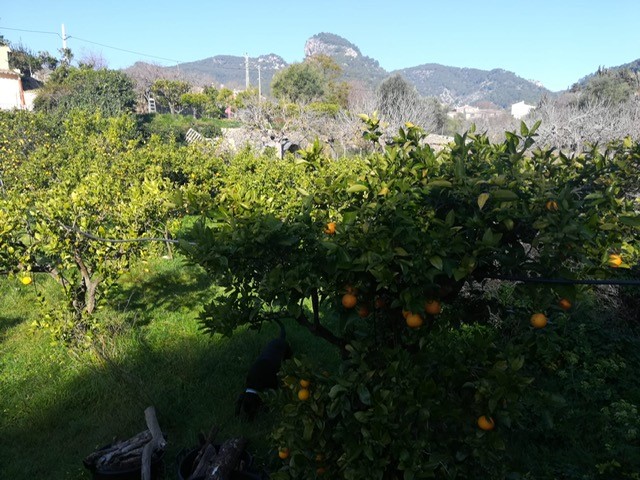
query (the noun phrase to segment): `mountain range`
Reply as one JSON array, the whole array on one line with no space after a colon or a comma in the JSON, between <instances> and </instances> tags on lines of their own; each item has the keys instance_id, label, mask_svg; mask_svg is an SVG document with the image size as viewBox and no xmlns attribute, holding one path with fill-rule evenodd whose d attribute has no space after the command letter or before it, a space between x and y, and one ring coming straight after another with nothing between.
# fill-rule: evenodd
<instances>
[{"instance_id":1,"label":"mountain range","mask_svg":"<svg viewBox=\"0 0 640 480\"><path fill-rule=\"evenodd\" d=\"M507 109L512 104L521 101L534 104L543 96L554 94L538 82L524 79L509 71L501 69L486 70L454 67L431 63L393 71L385 71L374 58L363 55L358 47L344 38L331 33L319 33L308 39L304 47L305 57L320 54L329 55L341 67L344 80L361 84L374 90L383 80L395 74L400 74L404 79L413 84L422 96L434 97L451 106L490 104ZM246 81L246 61L249 65L249 81L252 86L260 86L263 94L269 94L269 86L274 74L289 65L281 56L272 54L249 58L226 55L218 55L194 62L182 63L175 67L163 67L167 70L178 70L183 75L202 84L224 85L229 88L244 88ZM140 66L140 62L126 70L133 70Z\"/></svg>"}]
</instances>

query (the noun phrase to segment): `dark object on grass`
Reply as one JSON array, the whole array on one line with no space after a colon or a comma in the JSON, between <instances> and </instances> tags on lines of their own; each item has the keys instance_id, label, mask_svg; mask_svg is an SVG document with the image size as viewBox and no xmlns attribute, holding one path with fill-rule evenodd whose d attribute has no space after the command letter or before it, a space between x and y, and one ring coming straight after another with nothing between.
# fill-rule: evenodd
<instances>
[{"instance_id":1,"label":"dark object on grass","mask_svg":"<svg viewBox=\"0 0 640 480\"><path fill-rule=\"evenodd\" d=\"M188 452L183 451L178 457L178 476L180 480L261 480L260 476L250 471L253 461L252 457L245 449L248 440L242 437L232 438L219 445L214 442L219 428L214 426L207 437L200 435L200 446Z\"/></svg>"},{"instance_id":2,"label":"dark object on grass","mask_svg":"<svg viewBox=\"0 0 640 480\"><path fill-rule=\"evenodd\" d=\"M270 341L263 350L260 355L251 366L246 378L246 387L244 392L240 394L236 402L236 408L235 412L237 416L243 410L249 419L253 420L263 404L259 394L266 390L278 388L278 374L283 360L291 358L292 354L292 350L286 339L286 334L284 326L280 321L276 320L280 327L280 336Z\"/></svg>"},{"instance_id":3,"label":"dark object on grass","mask_svg":"<svg viewBox=\"0 0 640 480\"><path fill-rule=\"evenodd\" d=\"M145 418L148 429L126 440L110 444L95 451L84 458L83 463L87 469L91 471L94 480L124 480L135 479L150 480L159 476L163 466L163 459L166 442L157 421L154 407L148 407L145 411Z\"/></svg>"}]
</instances>

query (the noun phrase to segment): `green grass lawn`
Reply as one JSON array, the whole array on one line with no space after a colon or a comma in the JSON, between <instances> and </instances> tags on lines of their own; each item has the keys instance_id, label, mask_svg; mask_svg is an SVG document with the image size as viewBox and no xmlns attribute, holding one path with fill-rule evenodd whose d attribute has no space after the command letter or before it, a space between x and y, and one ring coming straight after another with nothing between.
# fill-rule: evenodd
<instances>
[{"instance_id":1,"label":"green grass lawn","mask_svg":"<svg viewBox=\"0 0 640 480\"><path fill-rule=\"evenodd\" d=\"M198 330L197 312L212 290L202 271L179 260L159 260L142 264L123 279L109 305L99 312L100 319L110 326L110 333L97 337L93 348L81 350L54 343L47 330L33 328L32 324L41 314L36 297L38 288L55 296L55 284L47 277L37 277L33 284L24 287L17 279L0 278L0 479L72 479L91 478L81 463L85 455L117 438L127 438L145 429L144 408L154 405L160 425L169 440L165 458L166 478L176 478L176 458L181 450L196 445L198 432L208 432L213 425L220 427L219 442L237 434L249 438L249 449L258 463L267 466L275 457L275 446L268 444L268 434L273 420L267 412L253 423L234 416L234 403L243 386L248 367L266 342L278 333L276 325L266 325L262 331L242 330L231 338L211 337ZM296 325L286 324L289 338L295 353L322 359L329 365L337 363L335 351Z\"/></svg>"}]
</instances>

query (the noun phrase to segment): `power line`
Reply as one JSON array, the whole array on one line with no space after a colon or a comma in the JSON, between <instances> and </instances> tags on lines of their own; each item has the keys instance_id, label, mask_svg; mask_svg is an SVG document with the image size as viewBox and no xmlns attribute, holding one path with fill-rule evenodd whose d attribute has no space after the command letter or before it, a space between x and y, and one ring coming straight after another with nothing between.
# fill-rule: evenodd
<instances>
[{"instance_id":1,"label":"power line","mask_svg":"<svg viewBox=\"0 0 640 480\"><path fill-rule=\"evenodd\" d=\"M66 40L71 39L91 44L97 45L102 47L142 56L152 58L179 63L184 63L183 61L144 53L121 48L93 41L75 36L65 35ZM7 30L31 33L48 34L57 36L60 38L64 38L57 32L22 29L0 26L0 30L4 29Z\"/></svg>"},{"instance_id":2,"label":"power line","mask_svg":"<svg viewBox=\"0 0 640 480\"><path fill-rule=\"evenodd\" d=\"M0 26L0 30L1 29L24 32L31 33L49 34L58 36L58 37L62 38L60 34L56 32L44 31L33 30L23 29L12 28L8 27Z\"/></svg>"}]
</instances>

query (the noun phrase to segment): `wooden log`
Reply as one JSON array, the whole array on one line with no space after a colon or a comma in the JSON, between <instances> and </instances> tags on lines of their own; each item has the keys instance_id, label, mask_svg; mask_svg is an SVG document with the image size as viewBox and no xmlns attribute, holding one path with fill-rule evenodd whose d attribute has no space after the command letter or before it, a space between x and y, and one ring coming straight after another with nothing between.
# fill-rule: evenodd
<instances>
[{"instance_id":1,"label":"wooden log","mask_svg":"<svg viewBox=\"0 0 640 480\"><path fill-rule=\"evenodd\" d=\"M214 459L215 459L217 453L215 448L213 444L209 443L204 445L204 446L200 451L194 462L195 466L191 474L188 478L188 480L191 480L204 477Z\"/></svg>"},{"instance_id":2,"label":"wooden log","mask_svg":"<svg viewBox=\"0 0 640 480\"><path fill-rule=\"evenodd\" d=\"M145 409L145 419L152 437L150 441L143 447L141 462L141 480L151 480L151 461L152 455L155 450L163 450L166 446L166 442L158 423L154 407L150 406Z\"/></svg>"},{"instance_id":3,"label":"wooden log","mask_svg":"<svg viewBox=\"0 0 640 480\"><path fill-rule=\"evenodd\" d=\"M247 443L247 439L240 437L227 440L221 446L210 468L207 473L206 480L229 480L232 471L236 469L238 465L243 452Z\"/></svg>"},{"instance_id":4,"label":"wooden log","mask_svg":"<svg viewBox=\"0 0 640 480\"><path fill-rule=\"evenodd\" d=\"M85 457L84 462L86 465L97 466L105 466L116 462L121 455L124 455L133 450L141 449L152 438L151 433L147 430L145 430L127 440L116 442L104 448L95 451Z\"/></svg>"}]
</instances>

